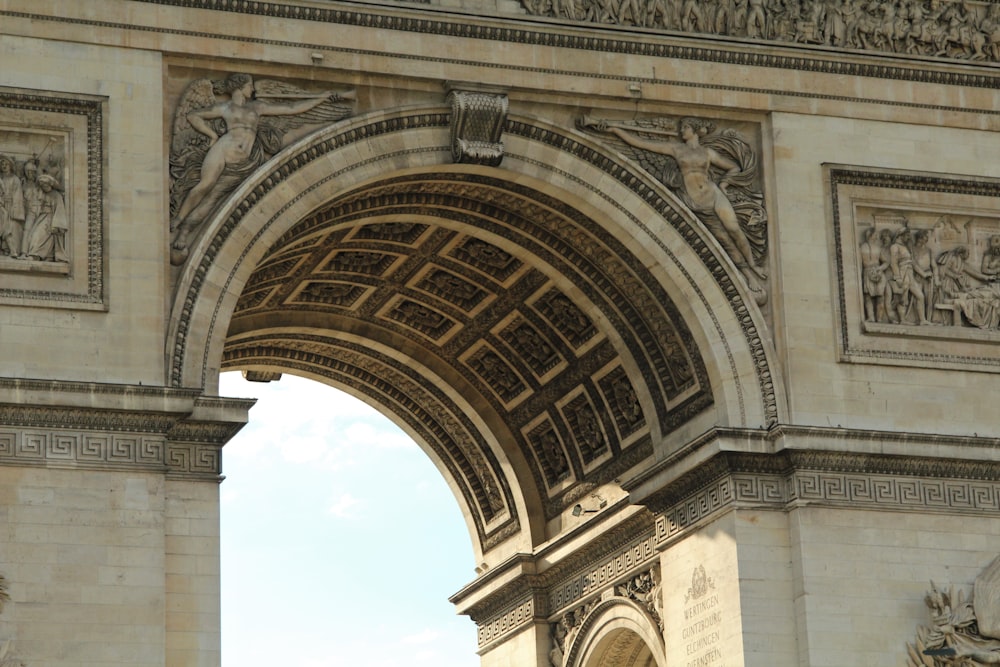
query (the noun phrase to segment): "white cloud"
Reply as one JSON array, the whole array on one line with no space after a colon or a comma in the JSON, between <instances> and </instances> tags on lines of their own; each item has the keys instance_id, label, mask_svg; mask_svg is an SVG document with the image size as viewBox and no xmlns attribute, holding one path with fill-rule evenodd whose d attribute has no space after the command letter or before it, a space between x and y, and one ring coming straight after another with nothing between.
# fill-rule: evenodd
<instances>
[{"instance_id":1,"label":"white cloud","mask_svg":"<svg viewBox=\"0 0 1000 667\"><path fill-rule=\"evenodd\" d=\"M289 376L276 383L257 385L244 381L238 373L225 373L220 376L220 393L224 395L245 395L256 393L264 397L250 411L250 421L228 446L228 451L239 450L242 459L260 466L270 466L277 457L289 463L307 465L333 471L358 464L358 456L365 457L374 450L414 448L416 443L385 416L351 396L313 381Z\"/></svg>"},{"instance_id":2,"label":"white cloud","mask_svg":"<svg viewBox=\"0 0 1000 667\"><path fill-rule=\"evenodd\" d=\"M396 449L417 447L410 437L390 423L375 424L362 421L354 421L346 426L343 431L348 443L354 446L370 447L374 446L383 449Z\"/></svg>"},{"instance_id":3,"label":"white cloud","mask_svg":"<svg viewBox=\"0 0 1000 667\"><path fill-rule=\"evenodd\" d=\"M344 493L328 509L329 514L339 518L350 519L358 518L358 514L360 507L364 503L349 493Z\"/></svg>"},{"instance_id":4,"label":"white cloud","mask_svg":"<svg viewBox=\"0 0 1000 667\"><path fill-rule=\"evenodd\" d=\"M418 633L405 636L401 639L402 643L407 644L424 644L434 642L441 638L441 632L429 628L427 628Z\"/></svg>"}]
</instances>

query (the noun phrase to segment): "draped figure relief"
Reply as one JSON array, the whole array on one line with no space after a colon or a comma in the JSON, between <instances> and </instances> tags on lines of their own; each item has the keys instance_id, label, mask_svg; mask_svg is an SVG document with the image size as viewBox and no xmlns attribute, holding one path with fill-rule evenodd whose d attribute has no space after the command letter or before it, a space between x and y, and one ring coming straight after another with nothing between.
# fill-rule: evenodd
<instances>
[{"instance_id":1,"label":"draped figure relief","mask_svg":"<svg viewBox=\"0 0 1000 667\"><path fill-rule=\"evenodd\" d=\"M191 83L184 92L175 112L170 155L170 198L171 264L179 265L186 261L191 234L215 209L221 201L261 165L283 148L301 137L351 114L355 92L309 92L290 84L271 80L254 80L249 74L235 73L222 80L199 79Z\"/></svg>"},{"instance_id":2,"label":"draped figure relief","mask_svg":"<svg viewBox=\"0 0 1000 667\"><path fill-rule=\"evenodd\" d=\"M580 128L597 133L621 152L638 163L677 195L706 226L738 268L758 305L766 304L767 218L756 151L744 137L733 129L717 131L712 121L696 118L655 118L632 121L611 121L584 116L579 122Z\"/></svg>"}]
</instances>

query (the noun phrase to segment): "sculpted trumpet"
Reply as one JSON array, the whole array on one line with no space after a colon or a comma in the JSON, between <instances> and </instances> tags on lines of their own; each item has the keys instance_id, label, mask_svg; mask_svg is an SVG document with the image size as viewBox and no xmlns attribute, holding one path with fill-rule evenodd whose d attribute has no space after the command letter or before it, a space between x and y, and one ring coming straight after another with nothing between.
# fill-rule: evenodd
<instances>
[{"instance_id":1,"label":"sculpted trumpet","mask_svg":"<svg viewBox=\"0 0 1000 667\"><path fill-rule=\"evenodd\" d=\"M630 132L638 132L648 134L673 137L678 137L679 133L675 130L664 127L658 124L642 125L620 121L594 118L585 114L577 120L578 127L590 129L603 132L612 127L618 128Z\"/></svg>"}]
</instances>

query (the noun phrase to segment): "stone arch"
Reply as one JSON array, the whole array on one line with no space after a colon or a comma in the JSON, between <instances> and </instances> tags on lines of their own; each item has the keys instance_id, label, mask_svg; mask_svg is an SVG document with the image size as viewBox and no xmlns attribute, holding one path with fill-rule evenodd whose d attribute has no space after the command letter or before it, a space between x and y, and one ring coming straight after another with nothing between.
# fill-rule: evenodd
<instances>
[{"instance_id":1,"label":"stone arch","mask_svg":"<svg viewBox=\"0 0 1000 667\"><path fill-rule=\"evenodd\" d=\"M565 667L664 667L666 663L662 634L650 616L632 601L622 598L610 598L599 603L583 622L567 652L564 661Z\"/></svg>"},{"instance_id":2,"label":"stone arch","mask_svg":"<svg viewBox=\"0 0 1000 667\"><path fill-rule=\"evenodd\" d=\"M448 109L428 107L367 114L322 131L286 149L240 187L204 226L176 279L177 289L166 350L171 385L217 391L217 374L223 367L294 371L346 389L383 410L409 431L435 461L462 503L479 556L505 542L507 553L534 546L559 531L558 517L578 497L668 454L670 447L715 426L762 427L776 422L779 402L761 315L720 247L666 188L582 135L531 119L511 117L505 130L506 159L501 169L451 164Z\"/></svg>"}]
</instances>

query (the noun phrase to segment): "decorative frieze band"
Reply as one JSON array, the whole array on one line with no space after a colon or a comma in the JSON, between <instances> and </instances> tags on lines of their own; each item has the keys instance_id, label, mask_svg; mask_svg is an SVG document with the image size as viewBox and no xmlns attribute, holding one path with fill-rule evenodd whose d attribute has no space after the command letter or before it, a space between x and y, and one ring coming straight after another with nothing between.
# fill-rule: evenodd
<instances>
[{"instance_id":1,"label":"decorative frieze band","mask_svg":"<svg viewBox=\"0 0 1000 667\"><path fill-rule=\"evenodd\" d=\"M148 4L184 7L351 26L524 44L688 60L705 60L751 67L767 67L855 76L863 76L979 87L994 87L993 74L967 69L958 71L927 67L909 67L897 64L859 62L856 58L824 58L813 48L792 53L763 49L725 50L718 47L718 41L703 45L691 39L682 43L624 38L614 28L596 33L605 24L622 22L610 20L611 14L595 23L586 31L550 30L543 26L487 24L449 20L440 15L421 17L343 7L301 7L290 3L256 0L139 0ZM729 34L743 38L748 45L759 45L763 39L785 47L816 44L820 33L813 22L809 38L798 38L794 30L810 25L810 20L785 22L793 32L787 30L754 34L747 13ZM964 45L948 42L945 32L946 41L944 52L934 57L974 63L986 59L985 42L979 47L982 56ZM842 39L830 46L849 53L861 51L876 55L894 50L888 46L892 41L866 46L841 31ZM674 19L670 24L671 34L677 35L678 29L694 36L705 33L722 32L699 22L693 27ZM537 10L525 9L532 14L552 14L553 3L531 3ZM976 3L976 18L985 13L986 3ZM293 43L261 37L258 41L284 45ZM320 45L295 43L296 48L324 48ZM943 13L927 20L929 29ZM75 19L76 24L88 25L96 22ZM683 4L698 8L704 3L689 2ZM647 17L655 22L658 17L654 10ZM187 34L210 35L191 31L183 31ZM968 12L963 12L963 20L968 20ZM989 60L996 56L995 51L991 51Z\"/></svg>"},{"instance_id":2,"label":"decorative frieze band","mask_svg":"<svg viewBox=\"0 0 1000 667\"><path fill-rule=\"evenodd\" d=\"M656 540L653 534L644 536L615 555L584 573L569 578L552 587L548 595L548 608L550 612L566 608L585 597L605 588L654 558L656 551Z\"/></svg>"},{"instance_id":3,"label":"decorative frieze band","mask_svg":"<svg viewBox=\"0 0 1000 667\"><path fill-rule=\"evenodd\" d=\"M84 468L114 470L135 470L164 473L172 477L218 480L221 470L221 448L244 424L253 400L207 397L185 390L46 381L1 379L0 396L9 396L10 403L0 403L0 466L37 466L53 468ZM81 402L89 402L99 407L79 407ZM134 409L112 408L131 405Z\"/></svg>"},{"instance_id":4,"label":"decorative frieze band","mask_svg":"<svg viewBox=\"0 0 1000 667\"><path fill-rule=\"evenodd\" d=\"M1000 513L1000 464L984 461L905 460L900 457L858 456L817 452L796 453L767 457L731 454L721 456L711 465L720 474L687 493L683 498L663 505L656 519L656 540L659 545L681 535L690 527L731 506L770 506L778 510L805 504L896 511L942 512L956 514ZM756 466L760 472L747 471ZM776 472L776 465L785 469Z\"/></svg>"},{"instance_id":5,"label":"decorative frieze band","mask_svg":"<svg viewBox=\"0 0 1000 667\"><path fill-rule=\"evenodd\" d=\"M58 430L0 430L0 465L39 466L55 468L95 468L113 470L140 470L164 472L170 475L217 478L221 471L221 445L189 442L172 442L162 435L113 432L91 432L83 433Z\"/></svg>"},{"instance_id":6,"label":"decorative frieze band","mask_svg":"<svg viewBox=\"0 0 1000 667\"><path fill-rule=\"evenodd\" d=\"M534 617L534 611L535 607L533 598L528 598L502 614L486 622L479 625L477 633L477 642L479 647L483 647L502 638L531 621Z\"/></svg>"},{"instance_id":7,"label":"decorative frieze band","mask_svg":"<svg viewBox=\"0 0 1000 667\"><path fill-rule=\"evenodd\" d=\"M631 580L641 571L649 568L656 558L656 540L650 513L642 512L630 517L592 542L587 549L557 563L541 574L521 575L466 611L478 624L478 646L482 650L534 621L552 620L554 614L561 614L599 596L611 595L624 583ZM525 557L512 562L511 566L523 566L525 559L529 562L536 559ZM476 583L488 583L488 576ZM457 596L451 600L458 603Z\"/></svg>"}]
</instances>

